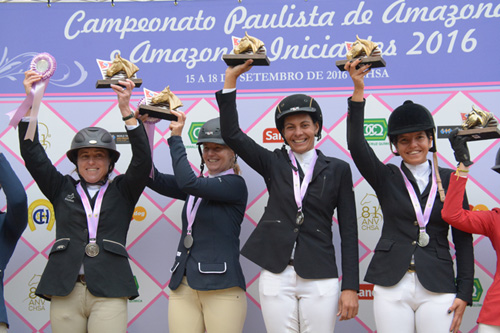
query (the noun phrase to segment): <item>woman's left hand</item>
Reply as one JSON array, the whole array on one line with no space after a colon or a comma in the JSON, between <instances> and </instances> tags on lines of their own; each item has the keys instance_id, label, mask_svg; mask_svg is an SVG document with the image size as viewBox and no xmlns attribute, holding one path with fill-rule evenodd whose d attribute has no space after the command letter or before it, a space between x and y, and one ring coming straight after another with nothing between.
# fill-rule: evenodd
<instances>
[{"instance_id":1,"label":"woman's left hand","mask_svg":"<svg viewBox=\"0 0 500 333\"><path fill-rule=\"evenodd\" d=\"M465 311L467 304L467 302L456 297L452 305L448 310L448 313L454 312L453 316L453 320L451 325L450 328L450 332L456 333L460 331L459 330L462 320L463 315Z\"/></svg>"},{"instance_id":2,"label":"woman's left hand","mask_svg":"<svg viewBox=\"0 0 500 333\"><path fill-rule=\"evenodd\" d=\"M338 315L340 321L344 320L348 320L353 318L357 316L359 307L358 300L357 292L354 290L346 290L348 289L342 291L339 299L338 310L337 317Z\"/></svg>"},{"instance_id":3,"label":"woman's left hand","mask_svg":"<svg viewBox=\"0 0 500 333\"><path fill-rule=\"evenodd\" d=\"M169 127L171 131L171 136L180 136L182 133L183 128L185 123L186 115L181 111L171 110L171 113L176 116L177 116L177 120L175 121L171 121Z\"/></svg>"}]
</instances>

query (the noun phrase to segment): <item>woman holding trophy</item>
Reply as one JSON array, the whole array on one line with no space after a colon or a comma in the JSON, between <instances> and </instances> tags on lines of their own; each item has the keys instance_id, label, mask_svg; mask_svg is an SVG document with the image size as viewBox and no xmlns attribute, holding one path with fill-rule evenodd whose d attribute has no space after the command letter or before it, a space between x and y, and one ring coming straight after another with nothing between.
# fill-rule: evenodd
<instances>
[{"instance_id":1,"label":"woman holding trophy","mask_svg":"<svg viewBox=\"0 0 500 333\"><path fill-rule=\"evenodd\" d=\"M313 97L302 94L294 94L280 101L275 112L276 127L289 147L271 151L261 146L240 129L236 104L236 84L238 77L252 67L252 60L247 60L244 64L227 67L223 90L216 93L221 116L222 138L244 161L264 178L269 194L267 206L257 226L242 249L242 254L262 268L259 281L259 294L266 330L271 333L298 332L332 333L338 316L341 321L353 318L358 314L357 292L359 285L357 224L351 170L345 161L325 155L314 147L315 138L320 139L323 121L320 106ZM336 211L340 230L343 278L340 286L332 236L332 222L334 211Z\"/></svg>"},{"instance_id":2,"label":"woman holding trophy","mask_svg":"<svg viewBox=\"0 0 500 333\"><path fill-rule=\"evenodd\" d=\"M174 263L171 269L172 274L169 285L170 292L168 313L169 331L173 333L233 333L242 332L246 316L247 304L245 292L246 288L245 281L239 260L240 243L239 238L248 196L246 184L241 176L234 151L226 145L221 136L219 117L209 120L200 128L197 143L201 159L200 177L196 176L189 163L181 135L187 117L183 112L170 110L178 118L170 123L171 136L168 140L174 174L164 174L155 169L154 178L149 181L148 187L163 195L185 201L182 213L182 231ZM202 177L205 164L208 170L208 177ZM147 119L144 115L141 119L146 123Z\"/></svg>"},{"instance_id":3,"label":"woman holding trophy","mask_svg":"<svg viewBox=\"0 0 500 333\"><path fill-rule=\"evenodd\" d=\"M31 108L19 124L19 135L21 154L30 173L42 192L54 207L56 222L56 239L50 251L49 258L35 294L51 301L50 314L52 333L94 333L127 332L127 302L139 296L125 247L127 234L136 204L147 182L152 165L148 139L142 124L134 116L129 107L129 102L134 83L127 80L111 86L117 95L120 113L125 125L132 148L132 159L125 173L111 179L114 166L120 155L111 134L103 128L89 127L80 130L74 137L66 155L75 166L78 179L60 173L49 159L35 132L33 140L25 139ZM40 74L34 71L26 71L23 84L28 95L33 85L42 79Z\"/></svg>"},{"instance_id":4,"label":"woman holding trophy","mask_svg":"<svg viewBox=\"0 0 500 333\"><path fill-rule=\"evenodd\" d=\"M492 244L497 256L497 265L494 280L487 293L485 298L477 321L479 325L478 333L500 333L500 318L497 311L500 307L500 263L499 259L500 243L500 208L495 208L490 211L471 211L463 209L462 202L468 177L469 168L473 164L470 160L470 156L467 144L467 138L463 136L457 136L458 130L454 130L450 135L449 139L455 155L458 165L456 173L450 176L450 183L442 212L443 219L452 226L466 232L484 235L490 238ZM500 148L496 156L495 165L491 168L500 174Z\"/></svg>"},{"instance_id":5,"label":"woman holding trophy","mask_svg":"<svg viewBox=\"0 0 500 333\"><path fill-rule=\"evenodd\" d=\"M381 237L376 247L365 277L366 281L374 284L374 312L377 331L381 333L414 333L441 332L458 332L466 305L472 303L474 260L471 234L452 228L453 241L455 246L457 271L455 275L448 243L449 226L441 217L442 200L437 192L444 192L440 187L440 179L444 179L442 185L446 190L452 170L437 168L437 159L432 163L427 159L428 151L436 152L434 120L431 113L421 105L408 101L394 110L388 119L388 134L392 153L402 158L401 166L381 162L364 137L364 79L369 70L369 64L358 67L362 58L345 63L344 69L349 72L354 84L354 92L348 103L347 136L348 146L357 167L362 175L375 191L382 209L384 221ZM463 197L463 207L468 208L467 198Z\"/></svg>"}]
</instances>

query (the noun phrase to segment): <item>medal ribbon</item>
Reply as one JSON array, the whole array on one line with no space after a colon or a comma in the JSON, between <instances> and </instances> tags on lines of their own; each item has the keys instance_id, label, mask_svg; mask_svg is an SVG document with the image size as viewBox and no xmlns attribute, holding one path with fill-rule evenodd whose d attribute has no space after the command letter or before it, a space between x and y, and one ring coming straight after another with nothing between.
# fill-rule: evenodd
<instances>
[{"instance_id":1,"label":"medal ribbon","mask_svg":"<svg viewBox=\"0 0 500 333\"><path fill-rule=\"evenodd\" d=\"M314 167L318 157L316 150L315 150L309 167L305 175L301 186L300 183L300 176L299 174L296 159L291 149L289 152L289 157L293 166L297 169L297 171L293 169L292 170L295 200L298 208L298 212L302 212L302 202L304 198L308 188L308 186L312 178Z\"/></svg>"},{"instance_id":2,"label":"medal ribbon","mask_svg":"<svg viewBox=\"0 0 500 333\"><path fill-rule=\"evenodd\" d=\"M400 169L402 175L413 205L416 215L419 226L420 232L421 233L425 232L426 225L428 224L431 212L435 201L435 197L437 192L437 185L435 171L431 165L432 177L432 184L431 188L425 207L424 214L422 211L419 200L413 187L401 168Z\"/></svg>"},{"instance_id":3,"label":"medal ribbon","mask_svg":"<svg viewBox=\"0 0 500 333\"><path fill-rule=\"evenodd\" d=\"M77 186L77 190L80 196L86 213L89 235L89 243L96 243L96 238L97 230L99 219L100 212L104 194L109 184L109 181L106 182L99 190L93 211L88 198L80 183L79 182Z\"/></svg>"},{"instance_id":4,"label":"medal ribbon","mask_svg":"<svg viewBox=\"0 0 500 333\"><path fill-rule=\"evenodd\" d=\"M186 215L188 223L187 231L187 235L191 235L192 231L192 226L194 223L197 211L201 202L201 197L199 197L196 201L195 203L194 198L194 196L190 195L187 204L186 211ZM231 168L220 174L217 176L221 176L230 174L234 174L234 170Z\"/></svg>"}]
</instances>

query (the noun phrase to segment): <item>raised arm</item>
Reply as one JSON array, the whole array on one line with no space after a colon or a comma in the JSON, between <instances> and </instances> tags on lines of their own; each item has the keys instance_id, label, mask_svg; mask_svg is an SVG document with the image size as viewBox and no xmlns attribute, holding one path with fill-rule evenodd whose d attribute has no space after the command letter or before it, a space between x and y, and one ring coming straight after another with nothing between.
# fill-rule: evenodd
<instances>
[{"instance_id":1,"label":"raised arm","mask_svg":"<svg viewBox=\"0 0 500 333\"><path fill-rule=\"evenodd\" d=\"M236 101L236 83L239 76L251 69L252 60L248 60L244 64L233 67L227 67L224 85L224 90L218 91L216 95L220 113L221 132L223 139L232 150L246 162L249 166L262 175L265 173L266 165L269 161L267 158L271 152L258 144L240 129Z\"/></svg>"},{"instance_id":2,"label":"raised arm","mask_svg":"<svg viewBox=\"0 0 500 333\"><path fill-rule=\"evenodd\" d=\"M3 154L4 153L0 153L0 185L5 194L7 203L7 210L3 228L12 236L11 239L17 240L21 236L27 225L28 216L27 209L27 197L23 186L9 163Z\"/></svg>"}]
</instances>

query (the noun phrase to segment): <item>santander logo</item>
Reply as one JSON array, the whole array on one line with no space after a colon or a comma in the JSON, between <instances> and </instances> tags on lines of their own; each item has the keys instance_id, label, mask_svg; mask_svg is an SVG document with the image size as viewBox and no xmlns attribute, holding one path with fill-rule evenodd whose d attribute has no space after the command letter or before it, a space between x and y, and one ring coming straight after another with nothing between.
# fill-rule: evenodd
<instances>
[{"instance_id":1,"label":"santander logo","mask_svg":"<svg viewBox=\"0 0 500 333\"><path fill-rule=\"evenodd\" d=\"M264 130L263 135L263 143L283 143L284 141L281 135L277 129L275 128L268 128Z\"/></svg>"}]
</instances>

